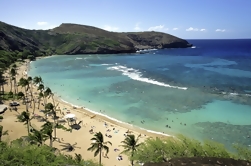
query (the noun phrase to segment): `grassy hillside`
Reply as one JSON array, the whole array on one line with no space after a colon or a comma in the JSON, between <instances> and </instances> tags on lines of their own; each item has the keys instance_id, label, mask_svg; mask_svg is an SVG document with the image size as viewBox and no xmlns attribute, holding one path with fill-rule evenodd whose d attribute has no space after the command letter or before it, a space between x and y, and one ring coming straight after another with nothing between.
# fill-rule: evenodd
<instances>
[{"instance_id":1,"label":"grassy hillside","mask_svg":"<svg viewBox=\"0 0 251 166\"><path fill-rule=\"evenodd\" d=\"M49 54L85 54L96 53L100 54L107 53L134 53L136 49L142 46L148 48L158 48L181 47L188 47L190 46L187 41L181 39L168 34L157 32L150 32L128 33L118 33L106 31L98 28L84 25L72 24L61 24L60 26L50 30L29 30L17 27L1 22L0 23L0 50L11 51L17 51L21 52L25 49L31 52L38 51Z\"/></svg>"}]
</instances>

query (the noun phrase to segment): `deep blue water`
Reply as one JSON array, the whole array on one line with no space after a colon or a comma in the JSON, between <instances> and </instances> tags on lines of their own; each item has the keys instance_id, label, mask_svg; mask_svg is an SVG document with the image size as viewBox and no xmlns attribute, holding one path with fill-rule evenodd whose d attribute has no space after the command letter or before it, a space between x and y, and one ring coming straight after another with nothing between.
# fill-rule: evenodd
<instances>
[{"instance_id":1,"label":"deep blue water","mask_svg":"<svg viewBox=\"0 0 251 166\"><path fill-rule=\"evenodd\" d=\"M66 55L54 56L31 63L31 69L29 74L33 76L38 75L42 76L46 85L51 87L54 92L64 100L78 106L84 106L92 110L130 124L150 130L172 134L182 133L188 136L198 139L212 139L223 143L228 146L236 142L241 143L247 146L251 145L251 141L248 137L251 133L251 45L251 40L188 40L196 47L183 49L175 49L155 50L145 54L100 55Z\"/></svg>"}]
</instances>

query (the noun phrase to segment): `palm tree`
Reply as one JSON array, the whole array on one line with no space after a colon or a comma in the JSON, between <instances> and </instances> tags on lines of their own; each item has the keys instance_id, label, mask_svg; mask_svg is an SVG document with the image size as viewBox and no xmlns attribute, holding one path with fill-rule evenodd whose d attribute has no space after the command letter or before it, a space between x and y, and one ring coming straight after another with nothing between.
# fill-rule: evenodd
<instances>
[{"instance_id":1,"label":"palm tree","mask_svg":"<svg viewBox=\"0 0 251 166\"><path fill-rule=\"evenodd\" d=\"M19 98L17 99L22 99L24 104L25 102L25 96L23 92L18 92L17 97Z\"/></svg>"},{"instance_id":2,"label":"palm tree","mask_svg":"<svg viewBox=\"0 0 251 166\"><path fill-rule=\"evenodd\" d=\"M12 81L14 81L14 86L13 84L14 88L14 94L18 93L17 92L16 85L16 78L17 72L16 71L16 67L12 67L10 71L11 82ZM12 86L11 89L12 91ZM11 85L12 85L12 84L11 83Z\"/></svg>"},{"instance_id":3,"label":"palm tree","mask_svg":"<svg viewBox=\"0 0 251 166\"><path fill-rule=\"evenodd\" d=\"M41 97L42 98L44 98L44 94L41 92L40 91L38 98L38 110L40 106ZM45 107L45 103L44 101L44 105Z\"/></svg>"},{"instance_id":4,"label":"palm tree","mask_svg":"<svg viewBox=\"0 0 251 166\"><path fill-rule=\"evenodd\" d=\"M0 125L0 141L1 143L2 136L7 135L8 135L8 130L4 131L3 132L3 127L4 126Z\"/></svg>"},{"instance_id":5,"label":"palm tree","mask_svg":"<svg viewBox=\"0 0 251 166\"><path fill-rule=\"evenodd\" d=\"M16 78L17 73L18 75L17 70L17 65L15 64L13 64L12 67L15 71L14 78L14 86L15 90L14 88L15 94L18 92L18 88Z\"/></svg>"},{"instance_id":6,"label":"palm tree","mask_svg":"<svg viewBox=\"0 0 251 166\"><path fill-rule=\"evenodd\" d=\"M101 158L102 150L104 149L106 151L106 155L107 155L109 151L109 147L105 145L107 144L107 143L111 145L113 144L110 141L104 142L103 135L101 132L99 132L95 134L93 138L90 138L92 139L90 140L95 142L91 143L91 147L90 147L86 150L90 151L94 151L95 149L94 156L95 158L98 154L100 155L99 158L99 165L101 165Z\"/></svg>"},{"instance_id":7,"label":"palm tree","mask_svg":"<svg viewBox=\"0 0 251 166\"><path fill-rule=\"evenodd\" d=\"M28 104L27 100L28 94L27 92L29 87L28 88L29 84L28 80L22 77L22 79L21 77L18 84L23 88L25 88L25 98L26 110L28 113Z\"/></svg>"},{"instance_id":8,"label":"palm tree","mask_svg":"<svg viewBox=\"0 0 251 166\"><path fill-rule=\"evenodd\" d=\"M43 98L44 106L45 108L46 102L46 97L44 92L43 94L44 89L44 85L43 84L39 84L38 88L36 89L40 91L39 95L40 99L42 97ZM40 105L40 102L39 103Z\"/></svg>"},{"instance_id":9,"label":"palm tree","mask_svg":"<svg viewBox=\"0 0 251 166\"><path fill-rule=\"evenodd\" d=\"M24 122L24 125L27 125L28 136L30 132L30 125L31 127L30 122L32 119L31 117L30 119L30 113L25 111L24 110L21 114L17 115L17 120L18 118L19 122Z\"/></svg>"},{"instance_id":10,"label":"palm tree","mask_svg":"<svg viewBox=\"0 0 251 166\"><path fill-rule=\"evenodd\" d=\"M3 71L0 70L0 81L1 91L0 91L2 96L3 94L4 96L4 85L6 81L4 76L3 75ZM2 97L0 101L2 102Z\"/></svg>"},{"instance_id":11,"label":"palm tree","mask_svg":"<svg viewBox=\"0 0 251 166\"><path fill-rule=\"evenodd\" d=\"M51 112L53 114L54 124L54 139L56 139L56 129L57 125L56 118L57 120L56 111L53 109L55 109L53 104L51 103L47 103L45 106L45 111L47 112Z\"/></svg>"},{"instance_id":12,"label":"palm tree","mask_svg":"<svg viewBox=\"0 0 251 166\"><path fill-rule=\"evenodd\" d=\"M48 136L50 140L50 147L52 147L53 141L53 135L52 137L53 129L53 124L51 122L47 121L46 123L42 125L42 129L41 130L44 134Z\"/></svg>"},{"instance_id":13,"label":"palm tree","mask_svg":"<svg viewBox=\"0 0 251 166\"><path fill-rule=\"evenodd\" d=\"M139 135L135 140L135 135L127 135L124 141L120 142L124 144L119 146L122 146L124 148L124 152L123 150L122 153L126 153L131 152L131 164L132 166L134 165L133 160L134 153L141 144L137 142L139 141Z\"/></svg>"},{"instance_id":14,"label":"palm tree","mask_svg":"<svg viewBox=\"0 0 251 166\"><path fill-rule=\"evenodd\" d=\"M37 143L40 145L38 146L45 144L43 143L47 140L48 136L41 131L39 131L35 129L33 129L33 131L31 133L30 132L28 136L31 142Z\"/></svg>"},{"instance_id":15,"label":"palm tree","mask_svg":"<svg viewBox=\"0 0 251 166\"><path fill-rule=\"evenodd\" d=\"M33 103L33 113L34 115L35 107L35 101L33 95L32 81L32 77L29 76L27 79L28 83L28 85L30 92L31 96L31 100Z\"/></svg>"},{"instance_id":16,"label":"palm tree","mask_svg":"<svg viewBox=\"0 0 251 166\"><path fill-rule=\"evenodd\" d=\"M13 88L12 84L12 79L13 81L12 77L13 78L11 74L11 68L9 68L8 72L9 76L10 88L10 92L12 92L12 86Z\"/></svg>"},{"instance_id":17,"label":"palm tree","mask_svg":"<svg viewBox=\"0 0 251 166\"><path fill-rule=\"evenodd\" d=\"M42 84L43 82L42 78L39 76L35 76L33 79L34 84L39 85L37 84Z\"/></svg>"},{"instance_id":18,"label":"palm tree","mask_svg":"<svg viewBox=\"0 0 251 166\"><path fill-rule=\"evenodd\" d=\"M53 101L53 105L56 106L55 104L54 97L53 99L54 94L52 93L51 89L47 87L44 92L45 96L49 98L51 97ZM55 109L56 111L56 108Z\"/></svg>"}]
</instances>

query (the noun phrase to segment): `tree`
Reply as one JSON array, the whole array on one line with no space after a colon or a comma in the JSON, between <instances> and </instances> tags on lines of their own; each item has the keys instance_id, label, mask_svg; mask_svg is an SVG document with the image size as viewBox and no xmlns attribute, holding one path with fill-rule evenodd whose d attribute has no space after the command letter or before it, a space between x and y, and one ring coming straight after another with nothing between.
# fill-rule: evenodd
<instances>
[{"instance_id":1,"label":"tree","mask_svg":"<svg viewBox=\"0 0 251 166\"><path fill-rule=\"evenodd\" d=\"M54 97L53 99L54 94L52 93L51 89L47 87L44 92L44 95L49 98L51 97L53 101L53 105L56 106L55 104ZM55 109L56 111L56 108Z\"/></svg>"},{"instance_id":2,"label":"tree","mask_svg":"<svg viewBox=\"0 0 251 166\"><path fill-rule=\"evenodd\" d=\"M33 79L34 84L39 85L39 84L43 84L43 81L41 77L39 76L35 76Z\"/></svg>"},{"instance_id":3,"label":"tree","mask_svg":"<svg viewBox=\"0 0 251 166\"><path fill-rule=\"evenodd\" d=\"M33 95L32 81L32 77L29 76L27 79L28 83L28 89L30 90L31 98L31 102L33 102L33 113L34 115L35 107L35 101Z\"/></svg>"},{"instance_id":4,"label":"tree","mask_svg":"<svg viewBox=\"0 0 251 166\"><path fill-rule=\"evenodd\" d=\"M44 144L44 143L48 138L48 137L44 132L34 129L33 128L32 132L30 132L28 136L32 144L33 143L37 144L37 142L39 146Z\"/></svg>"},{"instance_id":5,"label":"tree","mask_svg":"<svg viewBox=\"0 0 251 166\"><path fill-rule=\"evenodd\" d=\"M17 99L22 99L24 104L25 102L25 96L23 92L18 92L17 97L19 98Z\"/></svg>"},{"instance_id":6,"label":"tree","mask_svg":"<svg viewBox=\"0 0 251 166\"><path fill-rule=\"evenodd\" d=\"M25 88L25 98L26 110L28 113L28 103L27 99L28 101L27 97L28 99L28 94L29 84L28 80L22 77L22 79L21 77L18 83L18 85L22 87L23 88Z\"/></svg>"},{"instance_id":7,"label":"tree","mask_svg":"<svg viewBox=\"0 0 251 166\"><path fill-rule=\"evenodd\" d=\"M20 115L17 115L17 120L18 118L19 122L24 122L24 125L28 125L27 126L28 135L29 135L30 131L30 124L31 118L30 117L30 113L28 112L23 111Z\"/></svg>"},{"instance_id":8,"label":"tree","mask_svg":"<svg viewBox=\"0 0 251 166\"><path fill-rule=\"evenodd\" d=\"M93 138L90 138L92 139L90 140L95 142L91 143L91 147L90 147L86 150L90 151L94 151L95 149L94 156L95 158L98 154L100 155L99 158L99 163L101 166L101 158L102 150L104 149L106 151L106 155L107 155L109 151L109 147L105 145L108 144L112 145L112 143L110 141L104 142L103 135L101 132L99 132L95 134Z\"/></svg>"},{"instance_id":9,"label":"tree","mask_svg":"<svg viewBox=\"0 0 251 166\"><path fill-rule=\"evenodd\" d=\"M43 94L44 89L44 85L38 82L42 82L40 81L34 81L35 85L37 83L39 83L39 85L37 89L38 90L40 91L39 95L39 99L43 98L44 106L45 108L46 102L46 97L44 92ZM39 108L40 103L40 99L38 105Z\"/></svg>"},{"instance_id":10,"label":"tree","mask_svg":"<svg viewBox=\"0 0 251 166\"><path fill-rule=\"evenodd\" d=\"M120 142L124 144L122 145L121 146L125 149L121 152L123 153L127 153L130 152L131 154L131 164L132 166L134 165L133 161L134 161L133 159L134 153L140 145L140 143L138 143L139 139L139 135L135 140L135 135L127 135L124 141Z\"/></svg>"},{"instance_id":11,"label":"tree","mask_svg":"<svg viewBox=\"0 0 251 166\"><path fill-rule=\"evenodd\" d=\"M28 55L27 58L28 59L31 61L35 60L35 56L33 55Z\"/></svg>"},{"instance_id":12,"label":"tree","mask_svg":"<svg viewBox=\"0 0 251 166\"><path fill-rule=\"evenodd\" d=\"M4 126L0 125L0 143L2 140L2 136L7 135L8 135L8 131L9 130L3 131L3 127Z\"/></svg>"},{"instance_id":13,"label":"tree","mask_svg":"<svg viewBox=\"0 0 251 166\"><path fill-rule=\"evenodd\" d=\"M1 89L0 93L1 91L1 96L4 95L4 85L6 81L4 76L3 75L3 71L0 70L0 83ZM0 100L1 102L3 101L1 101L3 97L2 96Z\"/></svg>"},{"instance_id":14,"label":"tree","mask_svg":"<svg viewBox=\"0 0 251 166\"><path fill-rule=\"evenodd\" d=\"M56 130L57 124L56 120L57 118L55 108L53 104L51 103L47 103L45 106L45 111L48 112L52 113L53 114L54 124L54 139L56 139Z\"/></svg>"},{"instance_id":15,"label":"tree","mask_svg":"<svg viewBox=\"0 0 251 166\"><path fill-rule=\"evenodd\" d=\"M40 106L41 97L42 98L44 98L44 96L42 92L39 92L38 101L38 110ZM43 101L44 101L44 100L43 99ZM44 104L45 106L45 103Z\"/></svg>"},{"instance_id":16,"label":"tree","mask_svg":"<svg viewBox=\"0 0 251 166\"><path fill-rule=\"evenodd\" d=\"M17 65L15 64L13 64L11 70L11 76L13 81L14 79L14 94L16 95L18 91L17 80L16 82L17 69Z\"/></svg>"},{"instance_id":17,"label":"tree","mask_svg":"<svg viewBox=\"0 0 251 166\"><path fill-rule=\"evenodd\" d=\"M46 123L42 125L42 127L41 131L49 137L50 141L50 147L52 147L53 141L53 135L52 137L53 129L53 124L51 122L47 121Z\"/></svg>"},{"instance_id":18,"label":"tree","mask_svg":"<svg viewBox=\"0 0 251 166\"><path fill-rule=\"evenodd\" d=\"M16 94L17 93L17 89L16 89L16 74L18 74L16 73L16 69L15 68L11 68L11 70L10 70L11 81L13 80L14 81L14 94ZM12 85L12 83L11 84ZM13 90L11 89L11 90ZM12 88L12 87L11 87Z\"/></svg>"}]
</instances>

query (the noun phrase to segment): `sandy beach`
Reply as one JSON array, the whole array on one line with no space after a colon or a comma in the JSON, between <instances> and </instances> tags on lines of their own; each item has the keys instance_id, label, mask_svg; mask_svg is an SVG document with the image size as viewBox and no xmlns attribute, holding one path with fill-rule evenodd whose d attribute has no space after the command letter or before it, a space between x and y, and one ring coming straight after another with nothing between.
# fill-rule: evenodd
<instances>
[{"instance_id":1,"label":"sandy beach","mask_svg":"<svg viewBox=\"0 0 251 166\"><path fill-rule=\"evenodd\" d=\"M60 118L63 118L67 113L76 114L76 123L83 122L79 125L82 127L78 130L72 130L72 132L68 132L57 128L57 137L61 141L54 141L53 146L61 150L66 143L76 144L75 150L71 152L67 152L61 151L62 153L74 155L76 153L81 154L84 159L92 159L98 161L98 157L94 157L94 152L87 151L87 148L89 148L91 143L91 138L95 135L88 132L93 129L94 133L99 131L103 133L105 141L110 141L113 146L109 146L110 150L107 157L102 157L102 163L106 166L126 166L131 165L126 155L122 154L123 160L117 160L118 155L124 150L119 146L124 139L127 131L129 131L136 136L140 135L140 141L144 141L147 137L164 137L164 135L152 133L129 125L124 123L120 123L112 120L108 118L91 112L83 108L76 108L71 105L66 103L62 101L55 94L54 99L58 110L59 108L63 111L61 115L59 111L57 113ZM3 136L3 140L13 140L23 136L27 136L27 129L25 125L17 121L16 115L26 110L26 106L22 104L22 100L19 100L20 106L17 107L18 111L12 111L8 109L3 115L4 119L0 124L4 126L4 130L9 130L9 135ZM25 71L27 71L27 66L24 62L23 64L18 65L18 69L17 82L21 77L25 77ZM34 119L31 122L31 126L40 130L40 126L44 123ZM44 116L44 114L39 111L45 109L40 102L40 107L38 110L38 103L36 103L35 112L36 115ZM8 84L5 85L5 92L10 92L10 84L8 79ZM37 97L37 88L34 84L33 89L33 95ZM46 103L53 102L50 97ZM6 100L4 104L9 105L9 101ZM69 128L67 121L64 126ZM33 108L29 108L29 110L32 114ZM47 117L51 121L53 121L51 117ZM19 92L22 87L18 87ZM106 134L111 136L110 138L106 136ZM49 145L49 140L45 143ZM114 149L120 149L115 151ZM9 74L4 74L7 76Z\"/></svg>"}]
</instances>

